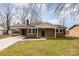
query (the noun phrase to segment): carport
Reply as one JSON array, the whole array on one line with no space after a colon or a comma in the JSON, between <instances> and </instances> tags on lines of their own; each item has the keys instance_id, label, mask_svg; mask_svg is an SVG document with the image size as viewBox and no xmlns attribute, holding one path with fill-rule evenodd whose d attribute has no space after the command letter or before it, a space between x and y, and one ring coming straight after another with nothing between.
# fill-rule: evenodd
<instances>
[{"instance_id":1,"label":"carport","mask_svg":"<svg viewBox=\"0 0 79 59\"><path fill-rule=\"evenodd\" d=\"M11 29L19 29L20 31L20 35L22 35L26 36L27 32L27 28L29 28L29 26L25 24L26 25L22 24L24 25L20 24L19 24L17 25L11 26Z\"/></svg>"}]
</instances>

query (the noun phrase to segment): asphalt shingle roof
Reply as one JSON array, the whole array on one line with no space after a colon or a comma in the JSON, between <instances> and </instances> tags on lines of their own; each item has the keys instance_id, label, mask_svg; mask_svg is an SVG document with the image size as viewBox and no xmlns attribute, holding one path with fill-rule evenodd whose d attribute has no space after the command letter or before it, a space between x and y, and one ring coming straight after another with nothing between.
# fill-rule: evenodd
<instances>
[{"instance_id":1,"label":"asphalt shingle roof","mask_svg":"<svg viewBox=\"0 0 79 59\"><path fill-rule=\"evenodd\" d=\"M34 27L35 28L66 28L60 25L55 25L48 23L40 23L42 24L37 24L32 26L32 25L21 24L17 24L10 27L16 28L20 28L21 29Z\"/></svg>"}]
</instances>

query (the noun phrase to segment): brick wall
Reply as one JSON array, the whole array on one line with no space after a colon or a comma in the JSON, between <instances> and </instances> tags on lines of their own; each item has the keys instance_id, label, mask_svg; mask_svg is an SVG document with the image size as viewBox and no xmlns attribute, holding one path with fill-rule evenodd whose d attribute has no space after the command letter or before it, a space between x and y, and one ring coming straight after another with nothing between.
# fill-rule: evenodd
<instances>
[{"instance_id":1,"label":"brick wall","mask_svg":"<svg viewBox=\"0 0 79 59\"><path fill-rule=\"evenodd\" d=\"M44 37L48 38L55 37L55 29L49 28L39 28L38 31L38 38L41 38L42 36L42 31L46 32L45 33L45 36ZM37 33L32 33L34 34L27 33L28 32L26 28L25 32L26 31L26 37L29 38L36 38L37 37ZM65 34L65 30L63 30L64 33L57 33L57 37L64 37ZM36 30L36 32L37 32L37 31ZM22 33L21 32L21 34L22 34Z\"/></svg>"},{"instance_id":2,"label":"brick wall","mask_svg":"<svg viewBox=\"0 0 79 59\"><path fill-rule=\"evenodd\" d=\"M45 37L48 37L46 38L51 37L55 37L55 29L50 28L48 29L38 29L39 34L38 35L39 37L43 37L42 36L41 32L44 31L45 31ZM64 37L65 35L65 30L63 30L63 33L57 33L57 37Z\"/></svg>"},{"instance_id":3,"label":"brick wall","mask_svg":"<svg viewBox=\"0 0 79 59\"><path fill-rule=\"evenodd\" d=\"M38 36L41 37L42 37L42 31L45 31L45 37L54 37L54 29L49 28L51 29L44 28L46 29L38 29Z\"/></svg>"}]
</instances>

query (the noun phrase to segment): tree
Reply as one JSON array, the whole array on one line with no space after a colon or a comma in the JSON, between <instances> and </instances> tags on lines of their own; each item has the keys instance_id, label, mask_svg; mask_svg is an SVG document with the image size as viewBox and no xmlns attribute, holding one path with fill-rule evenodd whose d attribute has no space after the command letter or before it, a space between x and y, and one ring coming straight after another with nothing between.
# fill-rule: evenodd
<instances>
[{"instance_id":1,"label":"tree","mask_svg":"<svg viewBox=\"0 0 79 59\"><path fill-rule=\"evenodd\" d=\"M40 18L40 14L39 16L40 12L39 10L38 12L38 9L37 4L29 3L30 4L26 4L19 7L16 7L17 18L21 20L23 24L27 24L26 23L28 17L30 19L30 23L33 24L37 23Z\"/></svg>"},{"instance_id":2,"label":"tree","mask_svg":"<svg viewBox=\"0 0 79 59\"><path fill-rule=\"evenodd\" d=\"M1 4L1 8L0 6L1 10L0 13L1 19L2 19L4 23L6 28L7 28L7 34L9 34L10 27L10 23L12 19L13 15L14 17L14 13L13 9L14 9L13 5L9 3L7 3L3 4L5 3Z\"/></svg>"},{"instance_id":3,"label":"tree","mask_svg":"<svg viewBox=\"0 0 79 59\"><path fill-rule=\"evenodd\" d=\"M27 5L22 5L24 6L16 7L16 11L17 15L16 17L21 20L23 24L27 24L26 23L27 16L30 10L28 10L30 9L25 6Z\"/></svg>"}]
</instances>

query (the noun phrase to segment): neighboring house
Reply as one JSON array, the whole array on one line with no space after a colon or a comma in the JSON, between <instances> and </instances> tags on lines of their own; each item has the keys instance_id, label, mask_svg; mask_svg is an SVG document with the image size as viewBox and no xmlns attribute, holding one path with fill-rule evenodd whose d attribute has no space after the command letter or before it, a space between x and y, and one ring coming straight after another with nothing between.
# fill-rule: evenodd
<instances>
[{"instance_id":1,"label":"neighboring house","mask_svg":"<svg viewBox=\"0 0 79 59\"><path fill-rule=\"evenodd\" d=\"M65 31L66 35L64 36L68 37L69 35L69 30L67 28Z\"/></svg>"},{"instance_id":2,"label":"neighboring house","mask_svg":"<svg viewBox=\"0 0 79 59\"><path fill-rule=\"evenodd\" d=\"M27 26L26 24L19 24L11 26L11 29L20 29L20 35L23 35L27 37L25 38L42 38L42 37L47 38L56 37L54 38L59 37L64 37L65 35L65 30L66 28L60 25L55 25L48 23L44 23L33 25L32 25L28 23L27 22Z\"/></svg>"},{"instance_id":3,"label":"neighboring house","mask_svg":"<svg viewBox=\"0 0 79 59\"><path fill-rule=\"evenodd\" d=\"M72 37L79 37L79 25L74 25L70 28L69 29L69 36Z\"/></svg>"}]
</instances>

